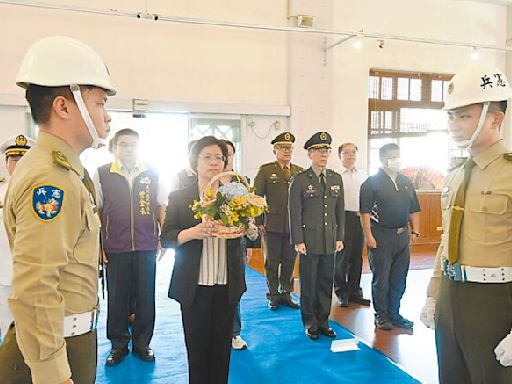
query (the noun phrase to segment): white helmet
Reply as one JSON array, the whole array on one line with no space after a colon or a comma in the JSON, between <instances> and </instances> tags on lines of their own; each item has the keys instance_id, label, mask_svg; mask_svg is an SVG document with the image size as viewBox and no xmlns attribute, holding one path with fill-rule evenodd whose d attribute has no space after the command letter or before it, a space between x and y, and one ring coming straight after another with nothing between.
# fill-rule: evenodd
<instances>
[{"instance_id":1,"label":"white helmet","mask_svg":"<svg viewBox=\"0 0 512 384\"><path fill-rule=\"evenodd\" d=\"M87 45L77 40L63 36L54 36L41 39L32 45L25 55L16 79L17 85L26 89L30 84L48 87L69 87L73 94L75 101L92 139L91 147L96 148L105 143L99 136L97 130L84 103L80 89L80 85L93 86L104 89L108 95L112 96L117 93L111 84L107 67L97 52Z\"/></svg>"},{"instance_id":2,"label":"white helmet","mask_svg":"<svg viewBox=\"0 0 512 384\"><path fill-rule=\"evenodd\" d=\"M23 88L27 88L29 84L51 87L78 85L90 85L102 88L111 96L115 95L116 91L111 84L110 77L106 65L96 51L80 41L64 36L53 36L41 39L32 45L25 55L16 79L16 84Z\"/></svg>"},{"instance_id":3,"label":"white helmet","mask_svg":"<svg viewBox=\"0 0 512 384\"><path fill-rule=\"evenodd\" d=\"M474 64L457 73L450 81L445 99L443 110L450 110L461 107L479 103L503 101L509 99L512 95L512 90L506 76L502 71L495 67Z\"/></svg>"},{"instance_id":4,"label":"white helmet","mask_svg":"<svg viewBox=\"0 0 512 384\"><path fill-rule=\"evenodd\" d=\"M504 101L508 99L512 96L512 90L508 81L504 73L495 67L478 64L474 64L458 72L450 81L443 110L447 111L462 107L481 103L483 104L478 123L472 134L468 139L456 140L455 145L460 148L471 148L478 137L483 127L490 103Z\"/></svg>"}]
</instances>

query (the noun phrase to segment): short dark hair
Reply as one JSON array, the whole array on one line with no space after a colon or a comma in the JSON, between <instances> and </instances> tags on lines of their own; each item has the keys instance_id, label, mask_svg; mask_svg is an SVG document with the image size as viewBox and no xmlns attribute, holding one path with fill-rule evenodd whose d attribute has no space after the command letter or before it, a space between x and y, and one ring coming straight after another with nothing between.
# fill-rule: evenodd
<instances>
[{"instance_id":1,"label":"short dark hair","mask_svg":"<svg viewBox=\"0 0 512 384\"><path fill-rule=\"evenodd\" d=\"M49 87L32 84L29 84L25 93L25 97L31 109L31 114L35 123L39 125L47 123L49 120L53 102L56 97L61 96L76 104L74 97L69 87L65 86L59 87ZM98 87L90 85L80 85L81 90L90 90Z\"/></svg>"},{"instance_id":2,"label":"short dark hair","mask_svg":"<svg viewBox=\"0 0 512 384\"><path fill-rule=\"evenodd\" d=\"M506 113L508 103L507 100L502 100L504 101L495 102L491 102L490 107L491 110L495 110L496 109L501 112Z\"/></svg>"},{"instance_id":3,"label":"short dark hair","mask_svg":"<svg viewBox=\"0 0 512 384\"><path fill-rule=\"evenodd\" d=\"M384 157L388 152L396 150L400 150L400 147L395 143L390 143L383 145L379 150L379 157L381 160L385 158Z\"/></svg>"},{"instance_id":4,"label":"short dark hair","mask_svg":"<svg viewBox=\"0 0 512 384\"><path fill-rule=\"evenodd\" d=\"M139 138L139 134L135 130L128 128L124 128L115 133L115 134L113 138L113 142L114 146L117 145L118 141L120 136L135 136L138 140Z\"/></svg>"},{"instance_id":5,"label":"short dark hair","mask_svg":"<svg viewBox=\"0 0 512 384\"><path fill-rule=\"evenodd\" d=\"M69 100L74 102L74 98L69 87L48 87L31 84L30 83L25 93L25 97L30 107L32 118L36 124L40 125L48 123L53 102L56 97L61 96Z\"/></svg>"},{"instance_id":6,"label":"short dark hair","mask_svg":"<svg viewBox=\"0 0 512 384\"><path fill-rule=\"evenodd\" d=\"M341 157L341 153L342 153L344 147L350 145L354 146L356 150L357 151L358 151L358 147L353 143L349 142L348 142L341 144L338 148L338 156Z\"/></svg>"},{"instance_id":7,"label":"short dark hair","mask_svg":"<svg viewBox=\"0 0 512 384\"><path fill-rule=\"evenodd\" d=\"M221 141L222 141L227 145L231 146L231 147L233 150L233 154L237 153L236 152L235 146L233 142L229 140L225 139L221 139Z\"/></svg>"},{"instance_id":8,"label":"short dark hair","mask_svg":"<svg viewBox=\"0 0 512 384\"><path fill-rule=\"evenodd\" d=\"M209 146L216 145L220 148L224 157L224 169L227 164L227 158L228 152L227 147L224 141L220 140L213 136L204 136L204 137L196 141L197 142L193 145L189 154L189 159L190 167L195 171L197 171L198 160L199 154L204 148Z\"/></svg>"}]
</instances>

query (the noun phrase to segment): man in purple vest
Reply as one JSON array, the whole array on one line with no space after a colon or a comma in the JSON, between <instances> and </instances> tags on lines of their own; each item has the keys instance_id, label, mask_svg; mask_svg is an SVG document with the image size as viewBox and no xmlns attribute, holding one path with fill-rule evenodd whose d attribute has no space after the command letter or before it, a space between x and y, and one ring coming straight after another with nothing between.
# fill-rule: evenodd
<instances>
[{"instance_id":1,"label":"man in purple vest","mask_svg":"<svg viewBox=\"0 0 512 384\"><path fill-rule=\"evenodd\" d=\"M149 345L153 334L155 317L155 287L156 255L159 244L159 229L164 219L167 194L155 170L138 161L138 150L139 138L138 133L130 129L122 129L114 135L113 150L116 160L100 167L94 178L97 194L97 204L101 211L102 233L102 244L104 252L104 261L107 266L108 311L107 320L107 337L111 340L112 348L106 362L107 367L119 364L127 353L130 338L132 342L132 352L143 361L152 361L156 358ZM132 291L135 297L135 318L130 336L128 321L130 297Z\"/></svg>"}]
</instances>

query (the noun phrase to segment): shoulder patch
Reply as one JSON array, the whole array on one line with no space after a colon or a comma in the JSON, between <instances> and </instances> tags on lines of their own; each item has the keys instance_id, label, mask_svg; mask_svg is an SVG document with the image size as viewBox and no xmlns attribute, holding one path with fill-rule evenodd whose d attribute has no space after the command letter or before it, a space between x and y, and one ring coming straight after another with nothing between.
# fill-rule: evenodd
<instances>
[{"instance_id":1,"label":"shoulder patch","mask_svg":"<svg viewBox=\"0 0 512 384\"><path fill-rule=\"evenodd\" d=\"M507 153L503 154L503 158L508 161L512 161L512 151L511 153Z\"/></svg>"},{"instance_id":2,"label":"shoulder patch","mask_svg":"<svg viewBox=\"0 0 512 384\"><path fill-rule=\"evenodd\" d=\"M41 185L33 188L32 199L32 209L36 216L43 221L50 221L54 219L58 216L62 209L64 194L64 190L51 185Z\"/></svg>"}]
</instances>

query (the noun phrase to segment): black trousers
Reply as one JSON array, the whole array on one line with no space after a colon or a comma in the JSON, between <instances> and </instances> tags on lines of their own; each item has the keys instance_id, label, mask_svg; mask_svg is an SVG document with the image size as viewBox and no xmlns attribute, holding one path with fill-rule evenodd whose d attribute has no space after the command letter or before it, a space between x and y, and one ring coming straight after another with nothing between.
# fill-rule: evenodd
<instances>
[{"instance_id":1,"label":"black trousers","mask_svg":"<svg viewBox=\"0 0 512 384\"><path fill-rule=\"evenodd\" d=\"M229 365L230 361L235 303L229 303L227 286L223 285L197 286L194 301L190 307L181 307L182 316L189 367L189 384L226 384L228 380Z\"/></svg>"},{"instance_id":2,"label":"black trousers","mask_svg":"<svg viewBox=\"0 0 512 384\"><path fill-rule=\"evenodd\" d=\"M94 384L96 380L97 352L97 335L95 330L82 335L66 338L66 346L68 361L72 374L73 382L77 384ZM0 383L5 384L32 384L30 368L25 364L23 356L17 344L15 326L13 322L4 338L3 342L0 346Z\"/></svg>"},{"instance_id":3,"label":"black trousers","mask_svg":"<svg viewBox=\"0 0 512 384\"><path fill-rule=\"evenodd\" d=\"M436 343L439 371L439 379L441 384L507 384L512 383L512 367L503 367L496 359L494 350L501 340L509 333L512 326L512 283L486 284L467 282L456 282L442 276L436 311Z\"/></svg>"},{"instance_id":4,"label":"black trousers","mask_svg":"<svg viewBox=\"0 0 512 384\"><path fill-rule=\"evenodd\" d=\"M138 251L123 253L108 253L107 278L108 302L107 325L107 337L111 340L112 348L122 348L127 347L131 337L132 341L132 347L141 348L147 347L152 339L155 320L155 285L156 263L156 250ZM135 301L135 320L132 326L132 333L130 337L128 318L130 314L130 298L133 292Z\"/></svg>"},{"instance_id":5,"label":"black trousers","mask_svg":"<svg viewBox=\"0 0 512 384\"><path fill-rule=\"evenodd\" d=\"M336 252L335 257L334 288L335 292L338 297L360 296L361 292L360 284L362 268L362 255L364 243L364 236L360 221L360 217L354 212L349 211L345 211L345 232L344 249L340 252Z\"/></svg>"},{"instance_id":6,"label":"black trousers","mask_svg":"<svg viewBox=\"0 0 512 384\"><path fill-rule=\"evenodd\" d=\"M397 229L390 229L372 226L372 233L377 243L377 248L373 249L368 249L369 261L370 267L372 271L372 295L373 303L376 314L383 316L387 315L393 317L399 314L400 302L406 287L406 280L410 263L409 234L407 229L397 235Z\"/></svg>"},{"instance_id":7,"label":"black trousers","mask_svg":"<svg viewBox=\"0 0 512 384\"><path fill-rule=\"evenodd\" d=\"M302 320L305 328L324 328L328 327L328 319L331 307L333 282L334 254L316 255L300 255L299 273L300 275L300 304Z\"/></svg>"},{"instance_id":8,"label":"black trousers","mask_svg":"<svg viewBox=\"0 0 512 384\"><path fill-rule=\"evenodd\" d=\"M284 292L288 293L293 292L293 274L296 257L296 252L293 245L290 242L290 233L277 233L267 232L264 236L265 263L264 264L268 289L267 298L275 298L280 294Z\"/></svg>"}]
</instances>

